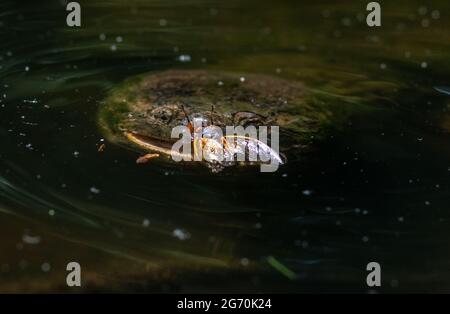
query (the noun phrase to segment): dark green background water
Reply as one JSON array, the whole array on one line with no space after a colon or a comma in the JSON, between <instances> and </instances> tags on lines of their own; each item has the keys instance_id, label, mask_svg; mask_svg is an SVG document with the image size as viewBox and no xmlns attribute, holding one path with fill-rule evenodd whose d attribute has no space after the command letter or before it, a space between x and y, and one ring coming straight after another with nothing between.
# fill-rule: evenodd
<instances>
[{"instance_id":1,"label":"dark green background water","mask_svg":"<svg viewBox=\"0 0 450 314\"><path fill-rule=\"evenodd\" d=\"M81 263L83 287L74 291L205 292L309 292L313 291L358 292L450 291L450 140L449 96L437 93L432 87L450 85L450 3L446 1L382 1L382 28L369 28L365 23L365 1L176 1L82 1L82 28L67 28L64 1L2 1L0 5L0 279L0 292L71 291L65 284L65 265L72 260ZM316 149L301 161L289 163L273 175L254 171L232 172L215 175L203 168L187 169L155 162L142 167L135 165L137 154L107 142L103 155L96 151L103 137L98 130L96 112L109 91L131 75L173 68L197 68L269 74L303 82L310 90L322 96L337 115L326 139L313 144ZM372 289L366 286L366 265L373 260L382 266L382 288Z\"/></svg>"}]
</instances>

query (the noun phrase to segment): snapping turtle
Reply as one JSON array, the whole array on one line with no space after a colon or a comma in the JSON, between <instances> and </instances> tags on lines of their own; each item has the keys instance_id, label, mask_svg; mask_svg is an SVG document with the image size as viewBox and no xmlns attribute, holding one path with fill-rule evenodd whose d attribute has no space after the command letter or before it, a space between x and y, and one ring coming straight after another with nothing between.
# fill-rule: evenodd
<instances>
[{"instance_id":1,"label":"snapping turtle","mask_svg":"<svg viewBox=\"0 0 450 314\"><path fill-rule=\"evenodd\" d=\"M310 100L309 94L301 83L261 74L241 74L200 70L169 70L163 72L146 74L128 80L121 86L112 90L100 110L100 126L107 139L113 142L147 152L170 155L172 146L177 139L171 138L171 132L174 127L182 125L190 126L191 121L202 119L204 126L211 124L223 129L227 126L280 126L280 150L283 155L290 153L294 158L301 149L307 149L312 136L319 134L324 124L330 117L330 113ZM145 161L145 157L141 157L138 162ZM145 155L154 158L155 154Z\"/></svg>"}]
</instances>

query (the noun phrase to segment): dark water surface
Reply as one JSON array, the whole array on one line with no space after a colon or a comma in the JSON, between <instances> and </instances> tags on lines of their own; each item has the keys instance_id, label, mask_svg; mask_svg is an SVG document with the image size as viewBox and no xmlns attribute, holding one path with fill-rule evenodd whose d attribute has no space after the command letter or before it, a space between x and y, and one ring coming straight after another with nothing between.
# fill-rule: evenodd
<instances>
[{"instance_id":1,"label":"dark water surface","mask_svg":"<svg viewBox=\"0 0 450 314\"><path fill-rule=\"evenodd\" d=\"M82 2L82 29L67 28L64 1L27 2L3 0L0 5L0 242L0 291L65 291L65 265L72 260L82 264L84 291L197 292L253 292L370 291L366 284L366 264L374 260L382 265L382 287L376 291L394 292L415 291L449 291L450 285L450 97L434 90L434 86L450 86L450 3L446 1L382 1L383 26L374 30L365 24L365 1L221 1L98 0ZM107 142L104 154L97 151L103 137L97 126L97 111L110 90L132 75L175 68L208 69L268 74L302 82L336 112L335 124L329 128L326 139L313 144L315 148L302 161L290 162L271 175L249 170L212 174L202 166L188 169L158 162L136 166L137 153Z\"/></svg>"}]
</instances>

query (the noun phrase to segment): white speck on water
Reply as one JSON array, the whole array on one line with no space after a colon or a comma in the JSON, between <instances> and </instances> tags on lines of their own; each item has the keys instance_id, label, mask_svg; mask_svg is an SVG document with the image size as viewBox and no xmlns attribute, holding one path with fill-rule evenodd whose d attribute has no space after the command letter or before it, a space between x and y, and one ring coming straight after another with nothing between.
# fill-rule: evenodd
<instances>
[{"instance_id":1,"label":"white speck on water","mask_svg":"<svg viewBox=\"0 0 450 314\"><path fill-rule=\"evenodd\" d=\"M423 138L419 137L418 139L417 137L417 141L422 142L423 140Z\"/></svg>"},{"instance_id":2,"label":"white speck on water","mask_svg":"<svg viewBox=\"0 0 450 314\"><path fill-rule=\"evenodd\" d=\"M74 151L76 152L73 152L73 156L76 158L78 158L78 157L80 153L78 151Z\"/></svg>"},{"instance_id":3,"label":"white speck on water","mask_svg":"<svg viewBox=\"0 0 450 314\"><path fill-rule=\"evenodd\" d=\"M54 216L55 214L55 210L51 209L48 211L49 216Z\"/></svg>"},{"instance_id":4,"label":"white speck on water","mask_svg":"<svg viewBox=\"0 0 450 314\"><path fill-rule=\"evenodd\" d=\"M219 82L217 83L219 86L223 86L225 84L221 81L217 81Z\"/></svg>"},{"instance_id":5,"label":"white speck on water","mask_svg":"<svg viewBox=\"0 0 450 314\"><path fill-rule=\"evenodd\" d=\"M360 208L356 208L354 209L355 213L360 213L361 209L360 211Z\"/></svg>"},{"instance_id":6,"label":"white speck on water","mask_svg":"<svg viewBox=\"0 0 450 314\"><path fill-rule=\"evenodd\" d=\"M283 174L282 175L283 179L284 178L288 177L288 175L289 174L285 173Z\"/></svg>"},{"instance_id":7,"label":"white speck on water","mask_svg":"<svg viewBox=\"0 0 450 314\"><path fill-rule=\"evenodd\" d=\"M249 264L249 259L244 257L245 258L241 258L240 262L242 266L248 266Z\"/></svg>"},{"instance_id":8,"label":"white speck on water","mask_svg":"<svg viewBox=\"0 0 450 314\"><path fill-rule=\"evenodd\" d=\"M432 18L437 20L438 19L440 18L440 11L438 10L433 10L431 14L431 16Z\"/></svg>"},{"instance_id":9,"label":"white speck on water","mask_svg":"<svg viewBox=\"0 0 450 314\"><path fill-rule=\"evenodd\" d=\"M363 210L362 213L363 215L367 215L368 213L368 211L367 210Z\"/></svg>"},{"instance_id":10,"label":"white speck on water","mask_svg":"<svg viewBox=\"0 0 450 314\"><path fill-rule=\"evenodd\" d=\"M245 77L240 77L240 81L243 82L245 82L246 78L245 80Z\"/></svg>"},{"instance_id":11,"label":"white speck on water","mask_svg":"<svg viewBox=\"0 0 450 314\"><path fill-rule=\"evenodd\" d=\"M103 41L106 39L106 35L103 33L102 32L99 36L99 38L102 42Z\"/></svg>"},{"instance_id":12,"label":"white speck on water","mask_svg":"<svg viewBox=\"0 0 450 314\"><path fill-rule=\"evenodd\" d=\"M41 240L42 239L38 236L31 236L27 234L24 234L22 237L22 241L27 244L34 245L39 244Z\"/></svg>"},{"instance_id":13,"label":"white speck on water","mask_svg":"<svg viewBox=\"0 0 450 314\"><path fill-rule=\"evenodd\" d=\"M27 66L25 67L25 71L29 72L28 71L31 69L29 68L31 67Z\"/></svg>"},{"instance_id":14,"label":"white speck on water","mask_svg":"<svg viewBox=\"0 0 450 314\"><path fill-rule=\"evenodd\" d=\"M307 190L303 190L302 193L303 195L308 196L309 196L313 193L312 190L305 189Z\"/></svg>"},{"instance_id":15,"label":"white speck on water","mask_svg":"<svg viewBox=\"0 0 450 314\"><path fill-rule=\"evenodd\" d=\"M332 207L328 206L326 208L325 206L325 210L328 212L331 212L332 211Z\"/></svg>"},{"instance_id":16,"label":"white speck on water","mask_svg":"<svg viewBox=\"0 0 450 314\"><path fill-rule=\"evenodd\" d=\"M405 221L404 220L404 218L405 217L402 216L398 217L398 221L401 222Z\"/></svg>"},{"instance_id":17,"label":"white speck on water","mask_svg":"<svg viewBox=\"0 0 450 314\"><path fill-rule=\"evenodd\" d=\"M90 189L90 192L94 194L99 194L100 192L100 190L94 186L93 185Z\"/></svg>"},{"instance_id":18,"label":"white speck on water","mask_svg":"<svg viewBox=\"0 0 450 314\"><path fill-rule=\"evenodd\" d=\"M116 42L119 43L120 43L124 40L123 39L121 36L117 36L116 38Z\"/></svg>"},{"instance_id":19,"label":"white speck on water","mask_svg":"<svg viewBox=\"0 0 450 314\"><path fill-rule=\"evenodd\" d=\"M142 223L143 227L148 227L150 224L150 220L146 219L144 219Z\"/></svg>"},{"instance_id":20,"label":"white speck on water","mask_svg":"<svg viewBox=\"0 0 450 314\"><path fill-rule=\"evenodd\" d=\"M190 238L190 234L181 229L174 229L172 235L180 240L186 240Z\"/></svg>"},{"instance_id":21,"label":"white speck on water","mask_svg":"<svg viewBox=\"0 0 450 314\"><path fill-rule=\"evenodd\" d=\"M366 243L367 242L369 241L369 237L367 236L363 236L362 239L362 241Z\"/></svg>"},{"instance_id":22,"label":"white speck on water","mask_svg":"<svg viewBox=\"0 0 450 314\"><path fill-rule=\"evenodd\" d=\"M179 61L182 62L190 62L191 60L191 56L189 55L180 55L178 58Z\"/></svg>"},{"instance_id":23,"label":"white speck on water","mask_svg":"<svg viewBox=\"0 0 450 314\"><path fill-rule=\"evenodd\" d=\"M39 100L35 99L30 100L26 99L22 101L25 103L36 104L39 102L37 101Z\"/></svg>"},{"instance_id":24,"label":"white speck on water","mask_svg":"<svg viewBox=\"0 0 450 314\"><path fill-rule=\"evenodd\" d=\"M431 202L429 201L425 201L425 205L427 206L431 205Z\"/></svg>"},{"instance_id":25,"label":"white speck on water","mask_svg":"<svg viewBox=\"0 0 450 314\"><path fill-rule=\"evenodd\" d=\"M110 48L112 52L113 51L116 51L117 49L117 48L116 44L112 44Z\"/></svg>"},{"instance_id":26,"label":"white speck on water","mask_svg":"<svg viewBox=\"0 0 450 314\"><path fill-rule=\"evenodd\" d=\"M46 272L50 271L51 267L49 263L45 262L47 263L43 263L41 266L41 270L44 272Z\"/></svg>"},{"instance_id":27,"label":"white speck on water","mask_svg":"<svg viewBox=\"0 0 450 314\"><path fill-rule=\"evenodd\" d=\"M387 65L385 63L381 63L380 66L381 69L383 70L387 68Z\"/></svg>"},{"instance_id":28,"label":"white speck on water","mask_svg":"<svg viewBox=\"0 0 450 314\"><path fill-rule=\"evenodd\" d=\"M162 18L162 19L159 20L159 25L163 27L167 25L167 20Z\"/></svg>"},{"instance_id":29,"label":"white speck on water","mask_svg":"<svg viewBox=\"0 0 450 314\"><path fill-rule=\"evenodd\" d=\"M427 62L422 62L421 64L421 68L427 68L428 66Z\"/></svg>"}]
</instances>

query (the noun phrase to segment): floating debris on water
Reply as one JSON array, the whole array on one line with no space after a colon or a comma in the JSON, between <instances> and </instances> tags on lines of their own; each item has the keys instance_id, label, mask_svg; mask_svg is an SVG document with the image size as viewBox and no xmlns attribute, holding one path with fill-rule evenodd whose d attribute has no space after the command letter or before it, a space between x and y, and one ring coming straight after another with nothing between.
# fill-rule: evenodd
<instances>
[{"instance_id":1,"label":"floating debris on water","mask_svg":"<svg viewBox=\"0 0 450 314\"><path fill-rule=\"evenodd\" d=\"M274 257L272 256L268 256L266 260L271 266L282 274L286 277L291 280L293 280L297 279L298 275L280 262Z\"/></svg>"},{"instance_id":2,"label":"floating debris on water","mask_svg":"<svg viewBox=\"0 0 450 314\"><path fill-rule=\"evenodd\" d=\"M101 144L98 149L98 152L104 152L104 151L106 147L106 145L105 144Z\"/></svg>"}]
</instances>

